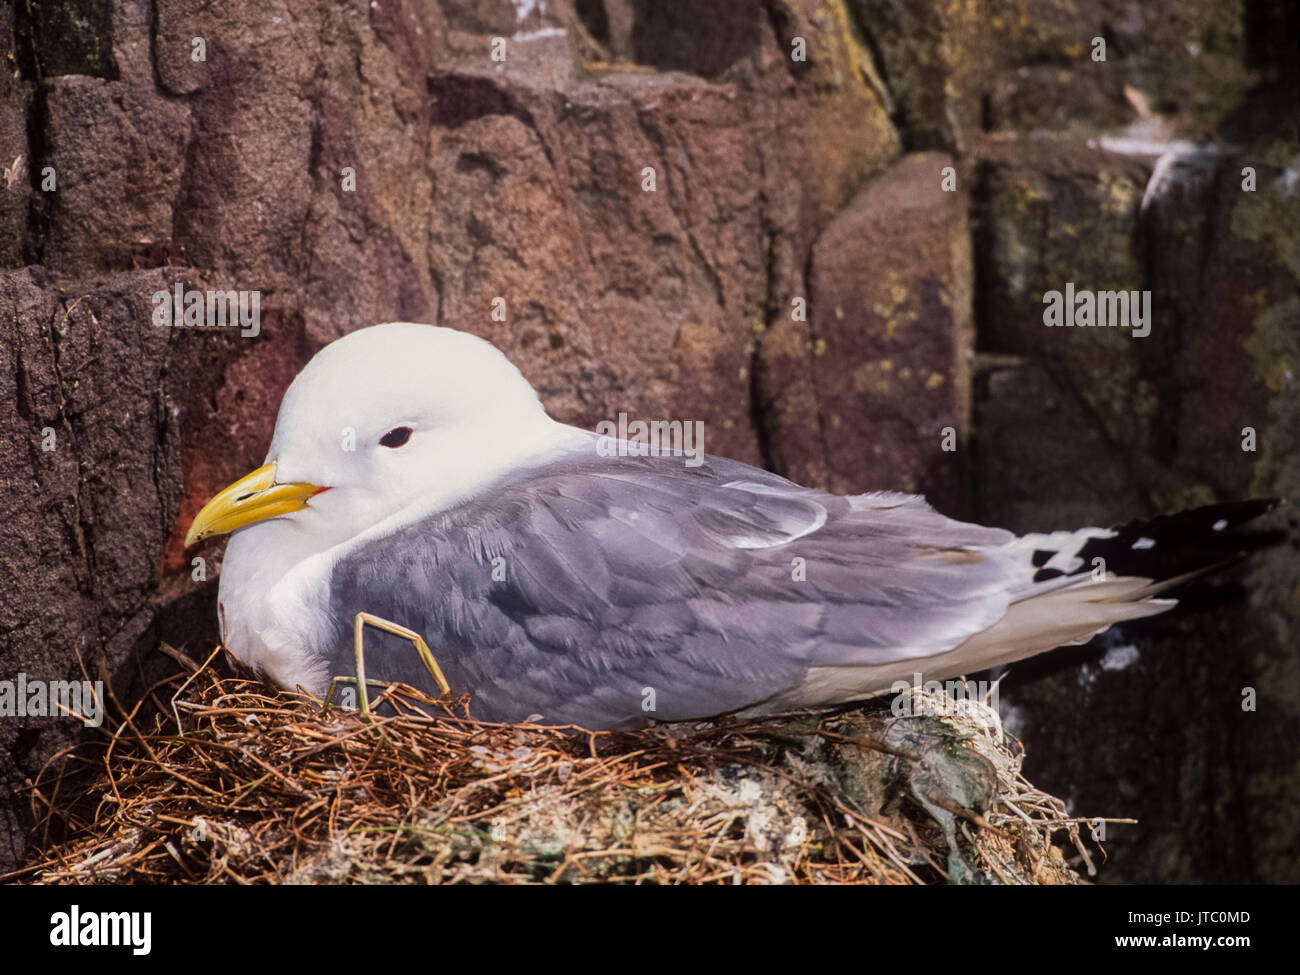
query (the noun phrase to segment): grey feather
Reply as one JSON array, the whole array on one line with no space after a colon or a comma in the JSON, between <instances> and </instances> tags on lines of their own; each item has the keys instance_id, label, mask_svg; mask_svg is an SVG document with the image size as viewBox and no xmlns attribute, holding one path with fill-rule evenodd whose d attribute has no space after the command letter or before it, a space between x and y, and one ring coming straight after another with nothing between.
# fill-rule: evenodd
<instances>
[{"instance_id":1,"label":"grey feather","mask_svg":"<svg viewBox=\"0 0 1300 975\"><path fill-rule=\"evenodd\" d=\"M738 462L710 457L699 467L686 467L679 457L601 457L591 448L537 469L511 474L477 497L359 546L338 560L331 579L330 604L336 635L325 651L333 674L353 673L351 618L362 610L422 632L456 694L469 691L475 717L514 722L536 714L548 721L606 729L764 709L764 702L787 702L813 667L863 668L944 653L1003 617L1013 588L1023 588L1032 572L1028 559L1008 556L1011 533L948 520L916 497L883 493L844 498L811 490ZM366 631L368 676L433 688L409 643L384 632ZM804 581L796 580L795 558L804 560Z\"/></svg>"}]
</instances>

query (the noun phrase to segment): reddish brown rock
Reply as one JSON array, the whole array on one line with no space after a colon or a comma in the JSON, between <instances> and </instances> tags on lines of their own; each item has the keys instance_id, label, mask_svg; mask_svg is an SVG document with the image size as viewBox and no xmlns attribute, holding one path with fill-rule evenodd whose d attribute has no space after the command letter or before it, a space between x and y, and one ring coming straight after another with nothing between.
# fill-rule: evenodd
<instances>
[{"instance_id":1,"label":"reddish brown rock","mask_svg":"<svg viewBox=\"0 0 1300 975\"><path fill-rule=\"evenodd\" d=\"M970 293L971 269L965 195L957 191L952 158L939 154L909 155L863 189L819 237L812 251L811 316L803 343L811 357L808 371L820 429L821 456L793 469L795 480L815 478L819 464L825 464L827 485L834 491L891 490L926 493L951 512L965 493L959 459L968 433L969 367L974 337ZM783 423L777 422L785 444L795 440ZM807 417L796 414L792 428L807 427ZM795 322L782 327L802 330Z\"/></svg>"},{"instance_id":2,"label":"reddish brown rock","mask_svg":"<svg viewBox=\"0 0 1300 975\"><path fill-rule=\"evenodd\" d=\"M141 693L138 678L151 664L131 656L153 623L151 597L158 578L158 555L177 511L181 489L177 384L186 383L194 393L201 377L169 374L169 330L147 328L149 297L162 281L160 271L121 274L99 284L76 284L37 267L0 273L0 422L5 490L0 493L0 618L0 666L7 681L20 672L45 680L113 677L122 694ZM0 789L4 839L0 858L11 864L22 848L23 832L16 827L26 803L16 801L23 778L32 776L79 727L68 718L0 721Z\"/></svg>"}]
</instances>

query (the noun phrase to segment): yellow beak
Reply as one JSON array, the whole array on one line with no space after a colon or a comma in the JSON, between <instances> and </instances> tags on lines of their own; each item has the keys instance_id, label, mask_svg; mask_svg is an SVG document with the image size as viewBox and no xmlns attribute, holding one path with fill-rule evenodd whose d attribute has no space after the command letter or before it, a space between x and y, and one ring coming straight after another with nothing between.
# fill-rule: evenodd
<instances>
[{"instance_id":1,"label":"yellow beak","mask_svg":"<svg viewBox=\"0 0 1300 975\"><path fill-rule=\"evenodd\" d=\"M228 533L249 524L308 508L307 499L325 489L310 483L277 484L275 480L277 464L273 461L261 467L225 488L205 504L195 517L184 540L187 547L210 536Z\"/></svg>"}]
</instances>

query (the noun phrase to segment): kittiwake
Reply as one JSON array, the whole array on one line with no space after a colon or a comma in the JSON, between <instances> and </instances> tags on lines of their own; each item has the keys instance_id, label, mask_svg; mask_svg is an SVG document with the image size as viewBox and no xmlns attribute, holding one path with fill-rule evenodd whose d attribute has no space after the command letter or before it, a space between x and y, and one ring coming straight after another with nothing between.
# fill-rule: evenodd
<instances>
[{"instance_id":1,"label":"kittiwake","mask_svg":"<svg viewBox=\"0 0 1300 975\"><path fill-rule=\"evenodd\" d=\"M918 496L881 492L837 497L743 463L705 454L698 465L676 455L645 456L548 417L530 383L493 344L465 332L424 324L390 323L357 330L320 350L295 379L283 397L265 465L218 494L194 518L186 544L231 531L220 575L218 606L223 638L232 653L282 686L323 694L334 677L354 674L354 627L360 613L423 636L453 695L469 694L471 715L489 721L574 724L593 729L631 729L655 722L761 715L837 706L888 693L898 680L946 680L1088 639L1116 622L1157 614L1175 603L1155 596L1170 584L1225 559L1225 551L1196 544L1271 508L1270 500L1223 504L1114 528L1022 535L945 518ZM390 631L366 632L365 676L439 690L411 642Z\"/></svg>"}]
</instances>

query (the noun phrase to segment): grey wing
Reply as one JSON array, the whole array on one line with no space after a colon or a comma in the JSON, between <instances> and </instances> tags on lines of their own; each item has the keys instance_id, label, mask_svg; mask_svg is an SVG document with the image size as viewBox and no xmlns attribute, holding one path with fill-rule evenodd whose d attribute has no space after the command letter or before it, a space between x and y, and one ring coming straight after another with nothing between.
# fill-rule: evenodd
<instances>
[{"instance_id":1,"label":"grey wing","mask_svg":"<svg viewBox=\"0 0 1300 975\"><path fill-rule=\"evenodd\" d=\"M694 469L671 457L583 458L511 478L480 497L370 542L338 562L331 583L332 610L341 630L330 652L334 673L352 673L351 617L362 609L423 633L456 693L471 692L471 712L485 719L515 721L537 714L549 722L612 728L719 715L791 695L814 667L864 668L947 651L1005 614L1012 567L996 553L1013 535L944 518L916 497L888 493L841 497L815 492L741 463L710 458ZM366 636L369 676L432 686L408 644L378 632Z\"/></svg>"}]
</instances>

